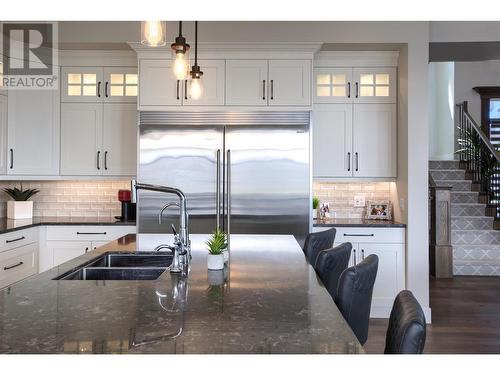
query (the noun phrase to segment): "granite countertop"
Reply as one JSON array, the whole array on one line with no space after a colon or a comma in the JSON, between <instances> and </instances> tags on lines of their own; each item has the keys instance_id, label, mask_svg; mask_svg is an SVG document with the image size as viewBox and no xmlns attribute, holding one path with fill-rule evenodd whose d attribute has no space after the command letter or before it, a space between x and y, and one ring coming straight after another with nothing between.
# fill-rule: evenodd
<instances>
[{"instance_id":1,"label":"granite countertop","mask_svg":"<svg viewBox=\"0 0 500 375\"><path fill-rule=\"evenodd\" d=\"M379 220L353 219L337 219L329 218L322 221L315 219L313 221L313 226L316 227L390 227L405 228L406 224L393 221Z\"/></svg>"},{"instance_id":2,"label":"granite countertop","mask_svg":"<svg viewBox=\"0 0 500 375\"><path fill-rule=\"evenodd\" d=\"M42 225L136 225L135 221L120 221L115 218L91 217L34 217L31 219L22 219L16 220L4 218L0 218L0 234Z\"/></svg>"},{"instance_id":3,"label":"granite countertop","mask_svg":"<svg viewBox=\"0 0 500 375\"><path fill-rule=\"evenodd\" d=\"M222 271L208 271L206 264L205 235L191 235L193 259L190 274L186 279L165 271L157 280L125 281L57 281L51 279L107 251L150 251L155 244L172 242L171 235L138 235L128 235L52 269L0 291L0 352L5 353L285 353L363 353L363 349L326 290L317 279L315 272L307 262L299 245L292 236L278 235L231 235L230 264Z\"/></svg>"}]
</instances>

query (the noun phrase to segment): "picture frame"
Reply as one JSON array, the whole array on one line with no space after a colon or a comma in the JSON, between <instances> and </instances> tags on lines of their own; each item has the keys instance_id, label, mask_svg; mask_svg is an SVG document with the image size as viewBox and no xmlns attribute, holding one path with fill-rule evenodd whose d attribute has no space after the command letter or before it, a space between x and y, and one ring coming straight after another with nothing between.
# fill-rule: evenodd
<instances>
[{"instance_id":1,"label":"picture frame","mask_svg":"<svg viewBox=\"0 0 500 375\"><path fill-rule=\"evenodd\" d=\"M372 200L367 202L366 210L366 214L365 218L369 220L392 220L392 206L389 200Z\"/></svg>"}]
</instances>

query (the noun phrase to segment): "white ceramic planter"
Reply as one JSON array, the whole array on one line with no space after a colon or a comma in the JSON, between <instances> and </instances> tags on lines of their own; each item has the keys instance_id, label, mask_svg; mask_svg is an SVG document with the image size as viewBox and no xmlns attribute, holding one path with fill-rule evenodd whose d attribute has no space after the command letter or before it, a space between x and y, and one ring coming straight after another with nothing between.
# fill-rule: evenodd
<instances>
[{"instance_id":1,"label":"white ceramic planter","mask_svg":"<svg viewBox=\"0 0 500 375\"><path fill-rule=\"evenodd\" d=\"M224 256L225 255L221 254L216 255L208 254L207 257L207 266L209 270L220 270L224 268Z\"/></svg>"},{"instance_id":2,"label":"white ceramic planter","mask_svg":"<svg viewBox=\"0 0 500 375\"><path fill-rule=\"evenodd\" d=\"M317 219L317 209L313 209L312 213L313 219Z\"/></svg>"},{"instance_id":3,"label":"white ceramic planter","mask_svg":"<svg viewBox=\"0 0 500 375\"><path fill-rule=\"evenodd\" d=\"M31 219L33 216L33 201L7 201L7 218L12 219Z\"/></svg>"}]
</instances>

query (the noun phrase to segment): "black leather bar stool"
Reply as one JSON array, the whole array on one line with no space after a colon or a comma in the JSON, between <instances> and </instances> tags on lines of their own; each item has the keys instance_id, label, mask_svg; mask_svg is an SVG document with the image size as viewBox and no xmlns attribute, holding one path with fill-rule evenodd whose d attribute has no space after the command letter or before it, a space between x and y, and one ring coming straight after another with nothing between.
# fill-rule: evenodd
<instances>
[{"instance_id":1,"label":"black leather bar stool","mask_svg":"<svg viewBox=\"0 0 500 375\"><path fill-rule=\"evenodd\" d=\"M407 290L403 290L397 296L395 300L391 311L386 338L385 354L421 354L424 348L426 337L426 325L425 316L420 305L412 293Z\"/></svg>"},{"instance_id":2,"label":"black leather bar stool","mask_svg":"<svg viewBox=\"0 0 500 375\"><path fill-rule=\"evenodd\" d=\"M350 257L351 256L352 244L348 242L339 245L330 249L320 251L317 257L315 264L313 265L320 279L332 297L335 298L339 279L343 271L347 269Z\"/></svg>"},{"instance_id":3,"label":"black leather bar stool","mask_svg":"<svg viewBox=\"0 0 500 375\"><path fill-rule=\"evenodd\" d=\"M334 300L340 311L348 323L361 344L363 345L366 341L368 336L368 330L373 289L378 269L378 257L373 254L367 257L360 263L343 271L340 278L336 296Z\"/></svg>"},{"instance_id":4,"label":"black leather bar stool","mask_svg":"<svg viewBox=\"0 0 500 375\"><path fill-rule=\"evenodd\" d=\"M315 264L318 253L322 250L332 248L335 237L336 232L336 228L331 228L324 231L313 233L309 233L306 238L304 248L303 250L310 264L313 265Z\"/></svg>"}]
</instances>

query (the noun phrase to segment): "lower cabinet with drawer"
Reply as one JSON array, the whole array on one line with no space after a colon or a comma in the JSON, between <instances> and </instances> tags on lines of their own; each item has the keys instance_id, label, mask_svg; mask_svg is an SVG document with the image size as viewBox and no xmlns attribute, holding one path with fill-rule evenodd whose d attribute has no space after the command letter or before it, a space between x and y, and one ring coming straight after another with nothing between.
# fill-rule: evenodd
<instances>
[{"instance_id":1,"label":"lower cabinet with drawer","mask_svg":"<svg viewBox=\"0 0 500 375\"><path fill-rule=\"evenodd\" d=\"M107 243L125 235L131 233L135 233L136 229L135 226L48 226L46 229L46 240L44 248L40 250L39 273L59 265Z\"/></svg>"},{"instance_id":2,"label":"lower cabinet with drawer","mask_svg":"<svg viewBox=\"0 0 500 375\"><path fill-rule=\"evenodd\" d=\"M345 242L351 242L353 246L349 266L355 265L371 254L377 255L379 259L378 270L373 292L371 314L371 318L388 318L395 298L398 293L405 288L405 228L397 227L378 228L364 227L336 227L335 246ZM327 227L314 227L314 232L330 229Z\"/></svg>"},{"instance_id":3,"label":"lower cabinet with drawer","mask_svg":"<svg viewBox=\"0 0 500 375\"><path fill-rule=\"evenodd\" d=\"M9 250L0 253L0 288L3 288L21 280L27 277L37 273L38 267L38 242L25 245Z\"/></svg>"}]
</instances>

